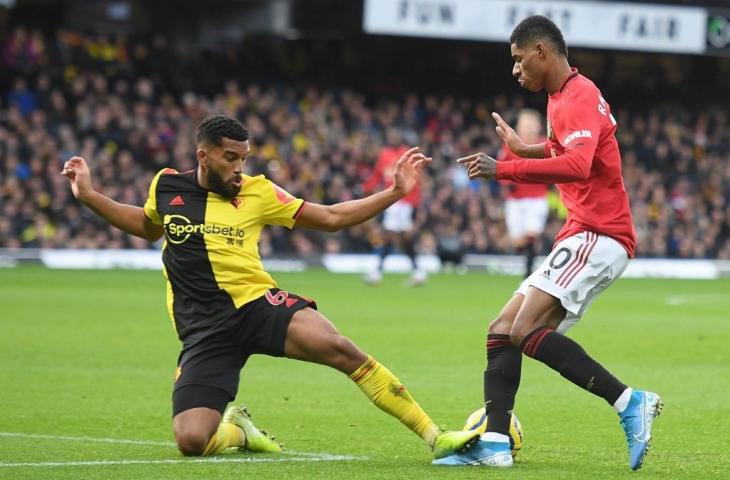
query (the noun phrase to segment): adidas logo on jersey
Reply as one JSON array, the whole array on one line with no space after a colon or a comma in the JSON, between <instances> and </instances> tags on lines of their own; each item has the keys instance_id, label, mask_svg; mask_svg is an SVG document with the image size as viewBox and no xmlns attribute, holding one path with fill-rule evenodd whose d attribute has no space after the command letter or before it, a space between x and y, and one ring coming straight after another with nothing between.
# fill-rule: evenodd
<instances>
[{"instance_id":1,"label":"adidas logo on jersey","mask_svg":"<svg viewBox=\"0 0 730 480\"><path fill-rule=\"evenodd\" d=\"M549 269L542 272L542 275L549 279L550 279L550 273L551 271Z\"/></svg>"},{"instance_id":2,"label":"adidas logo on jersey","mask_svg":"<svg viewBox=\"0 0 730 480\"><path fill-rule=\"evenodd\" d=\"M172 199L169 203L168 205L171 206L181 206L185 205L185 203L183 199L180 195L178 195Z\"/></svg>"}]
</instances>

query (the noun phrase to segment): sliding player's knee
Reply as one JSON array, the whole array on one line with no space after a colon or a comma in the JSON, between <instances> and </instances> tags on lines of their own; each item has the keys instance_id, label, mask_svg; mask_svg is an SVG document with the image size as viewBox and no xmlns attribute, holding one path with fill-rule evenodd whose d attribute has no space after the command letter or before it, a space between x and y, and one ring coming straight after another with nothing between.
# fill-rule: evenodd
<instances>
[{"instance_id":1,"label":"sliding player's knee","mask_svg":"<svg viewBox=\"0 0 730 480\"><path fill-rule=\"evenodd\" d=\"M209 432L200 429L181 426L176 429L175 434L176 441L178 448L183 455L188 456L201 456L204 452L211 436Z\"/></svg>"}]
</instances>

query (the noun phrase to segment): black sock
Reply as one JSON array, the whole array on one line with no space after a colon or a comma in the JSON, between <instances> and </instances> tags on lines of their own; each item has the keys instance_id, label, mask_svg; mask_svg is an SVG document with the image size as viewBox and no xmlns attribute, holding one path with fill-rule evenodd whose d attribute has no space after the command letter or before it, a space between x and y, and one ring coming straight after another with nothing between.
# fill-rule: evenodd
<instances>
[{"instance_id":1,"label":"black sock","mask_svg":"<svg viewBox=\"0 0 730 480\"><path fill-rule=\"evenodd\" d=\"M531 236L524 248L525 253L526 257L526 264L525 279L532 273L533 269L533 265L536 253L535 249L534 240Z\"/></svg>"},{"instance_id":2,"label":"black sock","mask_svg":"<svg viewBox=\"0 0 730 480\"><path fill-rule=\"evenodd\" d=\"M521 372L522 354L519 348L512 345L509 335L495 334L489 334L487 338L487 367L484 373L484 397L488 415L487 431L508 435L511 415L520 381Z\"/></svg>"},{"instance_id":3,"label":"black sock","mask_svg":"<svg viewBox=\"0 0 730 480\"><path fill-rule=\"evenodd\" d=\"M403 242L404 251L411 261L414 272L418 267L416 261L416 256L415 243L411 238L406 238Z\"/></svg>"},{"instance_id":4,"label":"black sock","mask_svg":"<svg viewBox=\"0 0 730 480\"><path fill-rule=\"evenodd\" d=\"M390 242L386 242L380 251L380 256L378 270L382 272L384 267L385 258L389 255L392 249Z\"/></svg>"},{"instance_id":5,"label":"black sock","mask_svg":"<svg viewBox=\"0 0 730 480\"><path fill-rule=\"evenodd\" d=\"M567 337L548 328L540 327L526 336L521 345L522 351L527 355L544 363L578 386L606 400L612 406L627 387L597 362L591 358L579 344Z\"/></svg>"}]
</instances>

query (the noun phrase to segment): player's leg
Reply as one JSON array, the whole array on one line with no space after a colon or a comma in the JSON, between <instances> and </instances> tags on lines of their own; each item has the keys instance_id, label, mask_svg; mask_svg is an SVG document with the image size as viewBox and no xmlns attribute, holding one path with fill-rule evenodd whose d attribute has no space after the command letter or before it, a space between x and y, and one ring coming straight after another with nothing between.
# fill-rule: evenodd
<instances>
[{"instance_id":1,"label":"player's leg","mask_svg":"<svg viewBox=\"0 0 730 480\"><path fill-rule=\"evenodd\" d=\"M391 254L395 242L394 237L394 233L388 230L384 230L383 235L383 243L382 247L379 252L379 257L377 270L381 275L384 270L384 266L386 258Z\"/></svg>"},{"instance_id":2,"label":"player's leg","mask_svg":"<svg viewBox=\"0 0 730 480\"><path fill-rule=\"evenodd\" d=\"M378 243L374 244L373 253L377 255L378 257L376 266L371 270L365 273L363 277L364 282L371 285L377 285L382 281L385 261L387 257L391 253L393 246L392 234L384 228L381 231L380 238L377 239Z\"/></svg>"},{"instance_id":3,"label":"player's leg","mask_svg":"<svg viewBox=\"0 0 730 480\"><path fill-rule=\"evenodd\" d=\"M653 420L661 411L662 403L658 396L650 392L635 392L619 380L588 354L578 343L566 336L534 320L535 312L556 307L559 302L552 296L534 287L530 287L524 305L517 317L511 336L513 343L518 344L525 354L545 364L576 385L602 398L616 409L619 414L627 439L630 457L630 465L633 470L640 468L648 448Z\"/></svg>"},{"instance_id":4,"label":"player's leg","mask_svg":"<svg viewBox=\"0 0 730 480\"><path fill-rule=\"evenodd\" d=\"M548 207L546 199L542 198L532 198L523 200L526 207L524 212L525 224L524 251L526 258L526 262L525 279L533 272L533 266L537 250L537 244L544 229L548 213Z\"/></svg>"},{"instance_id":5,"label":"player's leg","mask_svg":"<svg viewBox=\"0 0 730 480\"><path fill-rule=\"evenodd\" d=\"M516 293L505 306L495 320L490 324L487 339L487 367L484 373L484 399L489 418L486 431L476 445L467 451L433 463L444 465L457 465L478 464L499 467L508 467L512 465L512 457L510 449L509 431L512 412L521 377L522 351L511 343L510 336L513 324L525 298L522 293ZM548 312L542 317L545 324L556 325L560 320Z\"/></svg>"},{"instance_id":6,"label":"player's leg","mask_svg":"<svg viewBox=\"0 0 730 480\"><path fill-rule=\"evenodd\" d=\"M583 309L583 305L574 305L571 299L582 298L584 302L591 287L581 286L581 281L584 277L593 283L600 273L589 274L591 267L591 258L601 254L597 252L585 253L595 249L597 238L596 234L590 234L576 242L578 247L568 242L554 252L548 260L553 269L548 278L540 272L527 290L525 299L517 315L510 334L513 345L520 347L524 354L544 363L578 386L603 398L612 406L627 387L587 354L578 343L547 325L544 320L547 313L563 319L567 313L563 303L569 305L575 315ZM585 292L571 295L571 291L580 292ZM571 281L571 270L575 275ZM595 259L596 264L601 260ZM585 255L580 254L581 249Z\"/></svg>"},{"instance_id":7,"label":"player's leg","mask_svg":"<svg viewBox=\"0 0 730 480\"><path fill-rule=\"evenodd\" d=\"M409 259L411 263L412 271L414 272L418 270L418 267L416 259L416 252L415 239L413 233L410 231L403 231L398 233L399 239L404 252Z\"/></svg>"},{"instance_id":8,"label":"player's leg","mask_svg":"<svg viewBox=\"0 0 730 480\"><path fill-rule=\"evenodd\" d=\"M230 448L236 448L256 452L278 452L282 449L274 440L254 426L246 409L232 405L221 415L230 398L227 393L219 389L202 385L189 385L175 391L173 398L174 410L173 427L177 445L180 451L187 456L213 455L221 453ZM204 396L204 403L211 405L218 402L214 408L200 407L185 408L184 404L191 400L190 396L195 397ZM177 412L180 407L186 409ZM202 402L194 402L191 404L199 404Z\"/></svg>"},{"instance_id":9,"label":"player's leg","mask_svg":"<svg viewBox=\"0 0 730 480\"><path fill-rule=\"evenodd\" d=\"M524 199L509 199L505 201L505 220L509 237L513 247L518 254L526 256L524 279L528 277L532 271L529 256L529 252L527 251L529 239L527 235L527 231L526 216L530 214L525 205Z\"/></svg>"},{"instance_id":10,"label":"player's leg","mask_svg":"<svg viewBox=\"0 0 730 480\"><path fill-rule=\"evenodd\" d=\"M487 354L487 363L483 379L485 407L489 418L486 431L475 446L465 452L455 454L433 463L441 465L457 465L484 464L494 466L509 467L512 463L509 440L509 425L516 394L520 383L522 356L521 351L512 345L509 335L515 318L524 298L519 292L511 298L497 317L489 325L486 344Z\"/></svg>"},{"instance_id":11,"label":"player's leg","mask_svg":"<svg viewBox=\"0 0 730 480\"><path fill-rule=\"evenodd\" d=\"M384 366L361 350L350 340L339 333L332 323L321 314L312 308L305 308L298 311L292 316L287 332L285 347L286 357L326 365L348 375L377 407L394 417L419 436L433 449L437 458L451 453L466 446L476 438L476 434L469 432L451 432L441 433L436 425L417 403L403 384Z\"/></svg>"},{"instance_id":12,"label":"player's leg","mask_svg":"<svg viewBox=\"0 0 730 480\"><path fill-rule=\"evenodd\" d=\"M244 448L253 451L267 452L280 451L279 445L256 428L245 410L233 405L223 413L226 406L235 396L238 386L239 373L247 357L227 337L227 332L221 330L185 347L180 357L172 398L173 410L173 429L179 450L185 455L206 455L220 453L231 447Z\"/></svg>"},{"instance_id":13,"label":"player's leg","mask_svg":"<svg viewBox=\"0 0 730 480\"><path fill-rule=\"evenodd\" d=\"M618 411L629 443L632 469L639 468L648 449L653 419L661 410L661 401L657 395L650 392L635 392L620 381L587 353L579 344L561 333L565 330L564 324L571 317L574 323L585 311L592 301L620 275L628 263L625 251L619 244L610 238L585 231L560 243L540 270L531 276L531 283L510 333L510 339L514 345L519 345L523 353L544 363L578 386L604 399ZM566 321L562 322L557 331L544 321L546 313L560 316L560 312L566 312Z\"/></svg>"},{"instance_id":14,"label":"player's leg","mask_svg":"<svg viewBox=\"0 0 730 480\"><path fill-rule=\"evenodd\" d=\"M372 252L377 258L377 262L374 266L364 273L362 279L366 284L377 285L382 281L382 274L380 270L380 266L382 262L382 255L387 243L386 233L381 224L375 221L373 221L367 224L369 229L367 236L369 242L372 248Z\"/></svg>"},{"instance_id":15,"label":"player's leg","mask_svg":"<svg viewBox=\"0 0 730 480\"><path fill-rule=\"evenodd\" d=\"M332 367L349 376L375 405L394 416L429 443L433 443L437 433L437 428L416 403L405 388L390 371L358 348L353 342L339 333L332 323L314 309L306 308L295 313L291 320L287 333L285 351L288 358L323 364Z\"/></svg>"},{"instance_id":16,"label":"player's leg","mask_svg":"<svg viewBox=\"0 0 730 480\"><path fill-rule=\"evenodd\" d=\"M522 357L521 351L511 343L509 335L517 313L524 299L523 294L516 294L510 300L495 319L489 325L486 344L487 364L484 374L484 401L489 417L487 428L488 433L504 436L503 440L508 440L507 436L509 431L510 413L513 408L516 394L520 384Z\"/></svg>"},{"instance_id":17,"label":"player's leg","mask_svg":"<svg viewBox=\"0 0 730 480\"><path fill-rule=\"evenodd\" d=\"M416 241L415 234L411 229L399 233L400 239L400 243L402 246L404 252L408 257L411 263L411 267L412 269L410 282L412 286L419 286L425 284L427 280L427 275L425 270L420 269L417 263Z\"/></svg>"},{"instance_id":18,"label":"player's leg","mask_svg":"<svg viewBox=\"0 0 730 480\"><path fill-rule=\"evenodd\" d=\"M536 255L536 250L535 246L536 238L534 234L530 233L525 236L523 250L525 257L525 267L524 278L527 278L532 273L533 269L534 260Z\"/></svg>"},{"instance_id":19,"label":"player's leg","mask_svg":"<svg viewBox=\"0 0 730 480\"><path fill-rule=\"evenodd\" d=\"M209 450L208 446L214 444L231 443L227 446L234 446L243 445L243 432L236 428L221 428L221 413L230 399L225 391L216 388L199 385L188 385L174 391L173 396L173 427L175 438L178 448L184 455L197 456L206 454ZM189 405L199 405L206 404L210 406L201 406L189 407Z\"/></svg>"}]
</instances>

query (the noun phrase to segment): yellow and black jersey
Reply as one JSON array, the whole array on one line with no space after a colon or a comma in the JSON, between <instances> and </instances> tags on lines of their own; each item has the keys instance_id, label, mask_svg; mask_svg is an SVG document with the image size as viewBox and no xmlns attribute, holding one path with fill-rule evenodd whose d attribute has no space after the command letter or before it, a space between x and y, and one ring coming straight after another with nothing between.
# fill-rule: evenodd
<instances>
[{"instance_id":1,"label":"yellow and black jersey","mask_svg":"<svg viewBox=\"0 0 730 480\"><path fill-rule=\"evenodd\" d=\"M196 171L179 173L172 169L163 169L153 179L143 211L153 223L164 226L165 242L162 255L163 271L167 280L167 306L179 337L183 339L191 332L217 323L243 305L259 297L277 284L263 268L258 249L259 238L263 226L268 224L292 227L298 214L304 205L304 201L294 197L261 175L253 177L244 175L243 185L238 195L231 200L204 189L198 184Z\"/></svg>"}]
</instances>

